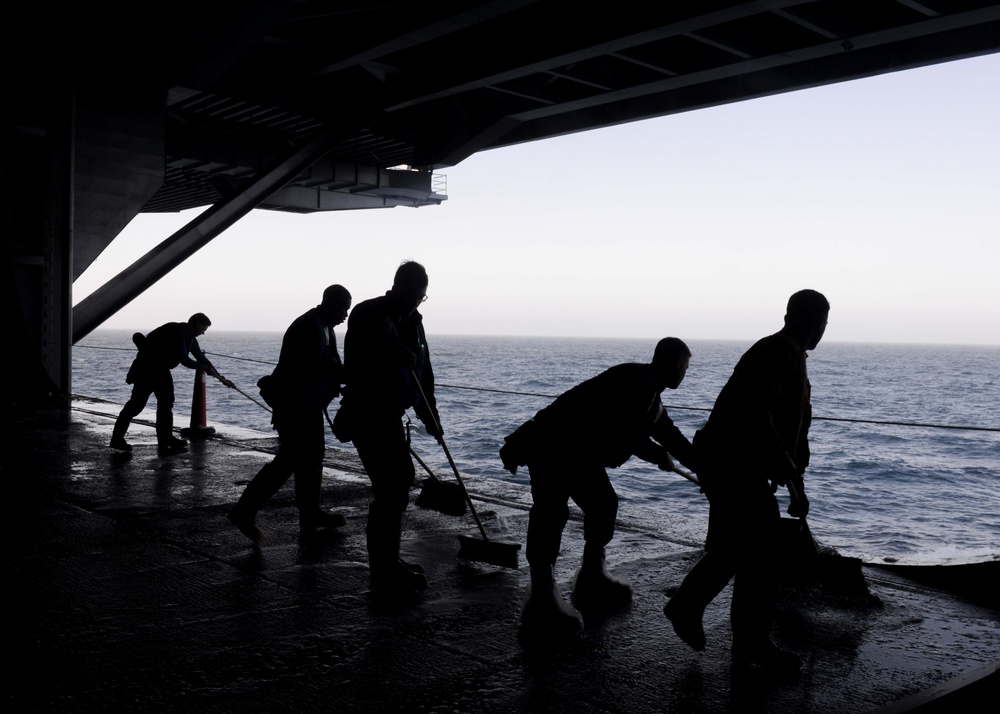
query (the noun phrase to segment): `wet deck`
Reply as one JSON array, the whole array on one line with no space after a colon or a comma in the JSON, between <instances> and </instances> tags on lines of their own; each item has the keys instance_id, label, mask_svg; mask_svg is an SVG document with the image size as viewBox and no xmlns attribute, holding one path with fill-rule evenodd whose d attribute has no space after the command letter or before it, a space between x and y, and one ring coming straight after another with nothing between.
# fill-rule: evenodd
<instances>
[{"instance_id":1,"label":"wet deck","mask_svg":"<svg viewBox=\"0 0 1000 714\"><path fill-rule=\"evenodd\" d=\"M528 573L458 562L456 534L476 534L471 518L457 519L410 506L403 555L426 566L430 586L414 604L396 608L377 605L369 598L364 532L368 493L366 479L339 452L331 452L324 487L324 502L346 513L350 522L343 532L320 542L301 542L290 484L258 519L268 538L258 551L225 521L224 513L275 446L273 438L216 425L220 436L170 458L157 457L152 427L136 423L128 436L137 449L129 456L107 450L115 406L78 399L72 412L5 412L1 485L11 530L3 561L11 604L3 700L11 711L201 711L600 712L868 712L885 706L901 712L957 706L941 696L957 678L977 679L995 706L1000 648L999 613L877 571L865 572L883 608L868 607L810 587L784 591L775 635L806 660L801 676L788 683L735 679L729 665L728 588L706 614L707 650L693 653L675 637L661 611L665 589L676 586L699 553L697 546L671 537L670 526L649 512L623 511L618 535L607 551L610 566L632 579L636 597L629 611L590 623L577 644L557 649L526 648L517 640L516 625ZM530 496L524 489L492 480L472 479L486 527L507 540L523 542ZM579 521L570 521L557 574L566 590L583 543Z\"/></svg>"}]
</instances>

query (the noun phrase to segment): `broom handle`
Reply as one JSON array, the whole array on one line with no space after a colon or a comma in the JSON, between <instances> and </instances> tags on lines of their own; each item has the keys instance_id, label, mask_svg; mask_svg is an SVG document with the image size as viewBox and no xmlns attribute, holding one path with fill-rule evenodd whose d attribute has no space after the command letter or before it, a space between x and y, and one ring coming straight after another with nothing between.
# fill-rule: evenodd
<instances>
[{"instance_id":1,"label":"broom handle","mask_svg":"<svg viewBox=\"0 0 1000 714\"><path fill-rule=\"evenodd\" d=\"M676 473L682 476L695 484L700 486L700 482L696 476L692 473L675 464L674 465L672 470Z\"/></svg>"},{"instance_id":2,"label":"broom handle","mask_svg":"<svg viewBox=\"0 0 1000 714\"><path fill-rule=\"evenodd\" d=\"M802 515L799 519L807 534L810 546L810 550L815 554L819 554L819 547L809 528L806 520L806 516ZM787 487L792 498L797 501L801 501L802 496L794 477L788 479Z\"/></svg>"},{"instance_id":3,"label":"broom handle","mask_svg":"<svg viewBox=\"0 0 1000 714\"><path fill-rule=\"evenodd\" d=\"M441 483L441 481L436 475L414 450L410 446L409 448L410 453L413 457L425 470L435 481Z\"/></svg>"},{"instance_id":4,"label":"broom handle","mask_svg":"<svg viewBox=\"0 0 1000 714\"><path fill-rule=\"evenodd\" d=\"M444 443L443 437L439 437L440 442L454 473L461 487L471 511L484 540L489 543L489 539L472 501L471 497L460 475L456 465L445 442Z\"/></svg>"},{"instance_id":5,"label":"broom handle","mask_svg":"<svg viewBox=\"0 0 1000 714\"><path fill-rule=\"evenodd\" d=\"M234 384L232 384L231 387L240 394L249 399L269 413L273 413L272 409L267 406L263 404L252 396L248 394L240 389Z\"/></svg>"},{"instance_id":6,"label":"broom handle","mask_svg":"<svg viewBox=\"0 0 1000 714\"><path fill-rule=\"evenodd\" d=\"M413 380L425 405L439 435L437 439L441 445L473 515L484 541L489 542L489 539L483 526L467 489L443 437L442 429L427 399L421 384L414 370L411 368L410 373Z\"/></svg>"}]
</instances>

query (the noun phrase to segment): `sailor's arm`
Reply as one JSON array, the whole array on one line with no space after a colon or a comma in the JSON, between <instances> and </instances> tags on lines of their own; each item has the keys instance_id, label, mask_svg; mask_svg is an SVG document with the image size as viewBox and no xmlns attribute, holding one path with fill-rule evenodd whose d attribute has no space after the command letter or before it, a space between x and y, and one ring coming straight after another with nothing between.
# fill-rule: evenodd
<instances>
[{"instance_id":1,"label":"sailor's arm","mask_svg":"<svg viewBox=\"0 0 1000 714\"><path fill-rule=\"evenodd\" d=\"M810 503L805 493L803 473L796 473L788 478L787 484L790 497L790 501L787 511L790 516L799 518L803 518L808 515Z\"/></svg>"},{"instance_id":2,"label":"sailor's arm","mask_svg":"<svg viewBox=\"0 0 1000 714\"><path fill-rule=\"evenodd\" d=\"M668 471L672 471L674 467L673 461L667 449L663 446L653 441L652 439L647 438L640 442L633 452L633 455L647 462L658 466L661 470Z\"/></svg>"},{"instance_id":3,"label":"sailor's arm","mask_svg":"<svg viewBox=\"0 0 1000 714\"><path fill-rule=\"evenodd\" d=\"M192 338L190 345L190 354L194 356L193 360L188 354L184 354L181 361L184 365L194 369L202 369L209 375L217 379L226 386L231 388L235 386L233 382L224 377L212 364L205 353L200 347L196 338Z\"/></svg>"},{"instance_id":4,"label":"sailor's arm","mask_svg":"<svg viewBox=\"0 0 1000 714\"><path fill-rule=\"evenodd\" d=\"M660 409L655 422L652 437L667 452L689 469L697 471L693 447L691 443L675 425L661 405ZM661 465L662 470L674 470L673 462Z\"/></svg>"}]
</instances>

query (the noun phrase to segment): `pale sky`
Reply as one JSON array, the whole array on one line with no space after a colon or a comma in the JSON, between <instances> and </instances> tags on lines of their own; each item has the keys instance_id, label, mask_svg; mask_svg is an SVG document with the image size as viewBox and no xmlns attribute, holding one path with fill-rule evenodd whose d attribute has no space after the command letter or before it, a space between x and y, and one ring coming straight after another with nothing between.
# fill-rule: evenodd
<instances>
[{"instance_id":1,"label":"pale sky","mask_svg":"<svg viewBox=\"0 0 1000 714\"><path fill-rule=\"evenodd\" d=\"M422 308L428 333L655 338L670 334L686 339L754 339L779 328L787 295L806 286L825 292L832 305L827 341L1000 344L1000 54L739 103L481 153L446 171L449 199L441 206L295 215L255 210L106 322L104 326L145 330L199 311L209 314L217 330L284 330L295 317L318 302L327 284L342 283L358 301L384 293L401 259L423 262L430 276L429 299ZM74 285L75 303L198 214L194 212L138 216Z\"/></svg>"}]
</instances>

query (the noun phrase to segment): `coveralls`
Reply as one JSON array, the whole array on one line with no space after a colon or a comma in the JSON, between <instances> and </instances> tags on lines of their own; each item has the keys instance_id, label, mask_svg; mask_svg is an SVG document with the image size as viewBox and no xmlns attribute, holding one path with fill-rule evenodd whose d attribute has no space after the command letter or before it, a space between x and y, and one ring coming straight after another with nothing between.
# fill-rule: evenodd
<instances>
[{"instance_id":1,"label":"coveralls","mask_svg":"<svg viewBox=\"0 0 1000 714\"><path fill-rule=\"evenodd\" d=\"M401 418L405 410L412 406L424 424L439 421L434 394L434 378L421 315L415 309L411 315L398 316L393 307L389 292L382 296L359 303L350 314L345 342L345 363L347 382L336 425L345 429L337 438L352 440L372 484L373 498L369 508L368 549L372 568L397 562L402 528L401 518L407 506L415 475L404 426ZM424 403L410 373L416 373L428 401Z\"/></svg>"},{"instance_id":2,"label":"coveralls","mask_svg":"<svg viewBox=\"0 0 1000 714\"><path fill-rule=\"evenodd\" d=\"M276 457L262 468L246 488L235 509L247 513L256 513L287 481L294 472L296 501L300 514L300 523L305 527L313 525L310 521L320 510L323 459L325 451L325 425L324 411L332 400L339 395L344 373L333 327L323 319L321 311L317 306L295 320L285 332L277 365L271 377L271 384L261 392L273 407L272 423L279 435L279 448Z\"/></svg>"},{"instance_id":3,"label":"coveralls","mask_svg":"<svg viewBox=\"0 0 1000 714\"><path fill-rule=\"evenodd\" d=\"M776 591L776 544L780 515L774 492L777 484L785 485L790 477L800 477L809 463L808 431L811 423L810 385L807 377L805 349L786 333L780 332L759 340L742 356L716 402L706 426L695 434L694 449L700 467L699 477L710 504L706 553L686 577L673 599L678 609L702 611L735 576L731 613L734 653L742 649L748 652L768 645Z\"/></svg>"},{"instance_id":4,"label":"coveralls","mask_svg":"<svg viewBox=\"0 0 1000 714\"><path fill-rule=\"evenodd\" d=\"M670 453L690 468L694 468L692 446L670 419L661 403L662 388L658 388L650 364L627 363L615 366L567 391L506 439L507 445L500 453L507 467L526 464L529 471L533 501L527 533L526 556L531 567L554 565L559 551L562 532L568 519L568 502L571 497L584 513L585 548L601 551L613 537L619 499L610 482L606 468L617 468L634 455L657 465L670 464Z\"/></svg>"}]
</instances>

